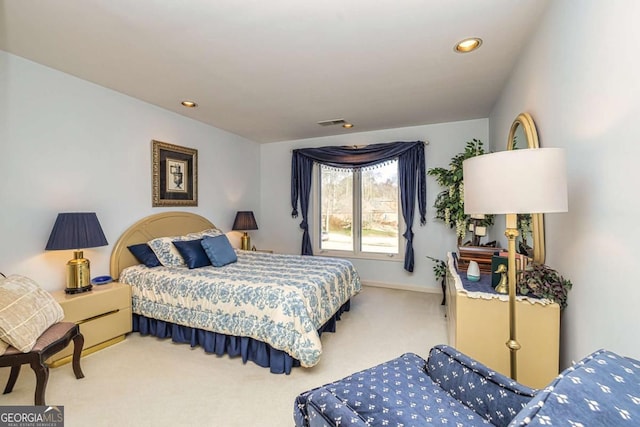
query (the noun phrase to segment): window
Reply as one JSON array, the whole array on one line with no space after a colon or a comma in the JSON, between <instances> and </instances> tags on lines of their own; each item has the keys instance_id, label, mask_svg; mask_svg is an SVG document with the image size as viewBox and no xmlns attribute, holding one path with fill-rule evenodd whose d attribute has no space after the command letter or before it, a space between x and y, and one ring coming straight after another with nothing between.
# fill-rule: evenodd
<instances>
[{"instance_id":1,"label":"window","mask_svg":"<svg viewBox=\"0 0 640 427\"><path fill-rule=\"evenodd\" d=\"M401 221L398 179L398 161L394 160L382 165L362 170L338 169L320 165L317 173L314 209L315 226L314 241L314 253L320 254L369 258L403 258L400 231Z\"/></svg>"}]
</instances>

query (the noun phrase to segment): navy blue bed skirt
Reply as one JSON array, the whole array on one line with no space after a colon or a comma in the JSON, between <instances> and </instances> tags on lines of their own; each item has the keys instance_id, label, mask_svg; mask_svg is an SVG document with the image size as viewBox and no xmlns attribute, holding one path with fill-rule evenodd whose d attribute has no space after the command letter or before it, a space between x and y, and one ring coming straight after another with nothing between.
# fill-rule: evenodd
<instances>
[{"instance_id":1,"label":"navy blue bed skirt","mask_svg":"<svg viewBox=\"0 0 640 427\"><path fill-rule=\"evenodd\" d=\"M269 368L271 373L280 374L289 374L292 368L300 366L300 362L281 350L274 349L266 343L247 337L232 336L180 325L146 317L133 313L133 331L138 332L142 335L150 335L161 338L171 338L174 343L188 343L193 347L200 345L206 352L221 356L226 354L232 357L241 356L244 364L249 360L262 367ZM336 332L336 323L340 318L342 313L350 310L350 299L318 330L319 336L324 332Z\"/></svg>"}]
</instances>

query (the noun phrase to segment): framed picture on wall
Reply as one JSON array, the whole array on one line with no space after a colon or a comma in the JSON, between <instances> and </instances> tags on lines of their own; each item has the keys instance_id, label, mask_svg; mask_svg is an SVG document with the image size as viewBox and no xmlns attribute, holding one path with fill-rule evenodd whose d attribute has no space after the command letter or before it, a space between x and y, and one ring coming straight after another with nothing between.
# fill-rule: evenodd
<instances>
[{"instance_id":1,"label":"framed picture on wall","mask_svg":"<svg viewBox=\"0 0 640 427\"><path fill-rule=\"evenodd\" d=\"M197 150L154 140L152 140L152 207L169 206L197 206Z\"/></svg>"}]
</instances>

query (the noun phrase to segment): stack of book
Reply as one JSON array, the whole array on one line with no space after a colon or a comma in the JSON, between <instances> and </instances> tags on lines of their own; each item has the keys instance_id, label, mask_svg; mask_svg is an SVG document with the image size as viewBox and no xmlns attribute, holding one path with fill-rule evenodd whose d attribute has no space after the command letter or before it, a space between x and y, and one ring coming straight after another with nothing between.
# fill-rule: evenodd
<instances>
[{"instance_id":1,"label":"stack of book","mask_svg":"<svg viewBox=\"0 0 640 427\"><path fill-rule=\"evenodd\" d=\"M458 249L459 254L458 267L460 271L466 271L471 261L476 261L479 266L481 274L488 274L492 273L492 257L505 250L501 248L478 246L459 246Z\"/></svg>"}]
</instances>

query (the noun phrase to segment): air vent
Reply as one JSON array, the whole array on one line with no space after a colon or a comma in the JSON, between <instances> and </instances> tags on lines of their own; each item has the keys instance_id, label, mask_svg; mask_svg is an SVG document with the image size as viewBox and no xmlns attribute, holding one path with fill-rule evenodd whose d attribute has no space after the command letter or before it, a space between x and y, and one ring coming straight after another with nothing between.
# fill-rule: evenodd
<instances>
[{"instance_id":1,"label":"air vent","mask_svg":"<svg viewBox=\"0 0 640 427\"><path fill-rule=\"evenodd\" d=\"M334 120L329 120L321 121L317 122L318 125L323 126L327 126L342 125L346 124L346 121L343 119L332 119Z\"/></svg>"}]
</instances>

